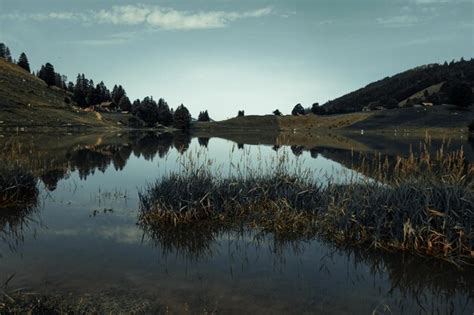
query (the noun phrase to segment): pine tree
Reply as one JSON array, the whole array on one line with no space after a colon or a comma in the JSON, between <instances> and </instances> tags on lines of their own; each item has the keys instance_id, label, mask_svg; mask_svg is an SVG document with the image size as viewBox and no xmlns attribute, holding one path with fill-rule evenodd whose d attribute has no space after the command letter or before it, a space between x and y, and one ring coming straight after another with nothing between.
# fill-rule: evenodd
<instances>
[{"instance_id":1,"label":"pine tree","mask_svg":"<svg viewBox=\"0 0 474 315\"><path fill-rule=\"evenodd\" d=\"M87 106L86 101L85 79L84 74L78 74L76 80L76 84L74 88L73 100L77 103L77 105L81 107L85 107Z\"/></svg>"},{"instance_id":2,"label":"pine tree","mask_svg":"<svg viewBox=\"0 0 474 315\"><path fill-rule=\"evenodd\" d=\"M163 98L160 98L158 102L158 123L165 126L170 126L173 122L173 116L167 103Z\"/></svg>"},{"instance_id":3,"label":"pine tree","mask_svg":"<svg viewBox=\"0 0 474 315\"><path fill-rule=\"evenodd\" d=\"M12 58L11 55L10 50L7 46L5 49L5 58L8 62L12 62Z\"/></svg>"},{"instance_id":4,"label":"pine tree","mask_svg":"<svg viewBox=\"0 0 474 315\"><path fill-rule=\"evenodd\" d=\"M22 68L27 71L30 72L30 66L26 55L23 51L20 56L17 64Z\"/></svg>"},{"instance_id":5,"label":"pine tree","mask_svg":"<svg viewBox=\"0 0 474 315\"><path fill-rule=\"evenodd\" d=\"M320 112L319 103L315 102L317 103L313 103L311 108L311 112L314 114L318 114L319 110Z\"/></svg>"},{"instance_id":6,"label":"pine tree","mask_svg":"<svg viewBox=\"0 0 474 315\"><path fill-rule=\"evenodd\" d=\"M112 91L111 97L111 101L117 104L121 101L119 100L124 96L126 96L126 93L122 86L120 84L119 86L115 85Z\"/></svg>"},{"instance_id":7,"label":"pine tree","mask_svg":"<svg viewBox=\"0 0 474 315\"><path fill-rule=\"evenodd\" d=\"M305 110L301 104L299 103L296 105L295 106L292 111L292 115L305 115Z\"/></svg>"},{"instance_id":8,"label":"pine tree","mask_svg":"<svg viewBox=\"0 0 474 315\"><path fill-rule=\"evenodd\" d=\"M55 73L53 65L49 63L47 63L43 66L42 66L38 76L41 79L49 86L47 87L54 86L56 82L56 73Z\"/></svg>"},{"instance_id":9,"label":"pine tree","mask_svg":"<svg viewBox=\"0 0 474 315\"><path fill-rule=\"evenodd\" d=\"M135 115L143 121L149 126L155 126L158 121L159 114L158 111L158 107L156 103L153 99L152 97L145 97L140 103L139 105L134 105L133 108L133 114Z\"/></svg>"},{"instance_id":10,"label":"pine tree","mask_svg":"<svg viewBox=\"0 0 474 315\"><path fill-rule=\"evenodd\" d=\"M198 121L202 122L206 122L210 121L210 118L207 110L204 111L199 113L198 120Z\"/></svg>"},{"instance_id":11,"label":"pine tree","mask_svg":"<svg viewBox=\"0 0 474 315\"><path fill-rule=\"evenodd\" d=\"M187 108L182 104L181 104L175 111L173 119L174 121L174 126L179 129L185 130L189 129L191 121L191 116Z\"/></svg>"},{"instance_id":12,"label":"pine tree","mask_svg":"<svg viewBox=\"0 0 474 315\"><path fill-rule=\"evenodd\" d=\"M5 44L4 43L0 43L0 58L6 59L6 48L7 48Z\"/></svg>"},{"instance_id":13,"label":"pine tree","mask_svg":"<svg viewBox=\"0 0 474 315\"><path fill-rule=\"evenodd\" d=\"M127 96L123 96L120 100L118 104L118 108L119 107L121 111L130 111L132 107L132 105L128 97Z\"/></svg>"}]
</instances>

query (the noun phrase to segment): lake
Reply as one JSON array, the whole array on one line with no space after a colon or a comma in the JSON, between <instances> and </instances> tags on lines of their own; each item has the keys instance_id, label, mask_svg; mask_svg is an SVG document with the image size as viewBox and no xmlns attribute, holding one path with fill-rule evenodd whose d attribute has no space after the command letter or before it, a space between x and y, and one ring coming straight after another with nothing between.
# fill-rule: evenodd
<instances>
[{"instance_id":1,"label":"lake","mask_svg":"<svg viewBox=\"0 0 474 315\"><path fill-rule=\"evenodd\" d=\"M114 312L121 311L128 312L153 309L175 313L200 312L273 314L278 313L321 313L328 314L443 313L472 314L474 310L474 267L457 268L452 264L407 254L384 252L367 248L343 247L318 239L281 240L270 234L257 234L246 229L226 231L216 234L193 235L191 239L179 239L171 234L156 240L151 237L137 225L138 207L138 193L164 175L181 167L184 160L191 158L206 163L213 160L213 171L224 176L236 170L236 165L267 167L269 162L284 155L294 166L313 170L322 183L331 175L336 175L343 182L345 176L364 176L351 170L351 162L360 152L381 152L390 156L420 145L422 138L398 134L387 137L360 135L349 138L337 135L312 136L295 134L275 135L246 134L202 135L138 133L77 134L47 133L4 133L0 139L1 156L0 169L7 177L13 174L30 174L35 180L36 193L32 193L34 206L16 213L0 213L0 283L12 276L7 288L77 299L91 300ZM454 149L464 146L467 159L472 161L473 147L466 138L450 139L449 147ZM431 140L436 148L444 140Z\"/></svg>"}]
</instances>

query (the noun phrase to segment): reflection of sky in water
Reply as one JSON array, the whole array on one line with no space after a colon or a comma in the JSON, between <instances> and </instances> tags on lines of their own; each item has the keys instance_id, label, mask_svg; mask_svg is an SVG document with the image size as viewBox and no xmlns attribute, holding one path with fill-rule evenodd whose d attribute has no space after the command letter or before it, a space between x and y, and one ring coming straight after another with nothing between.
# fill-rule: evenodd
<instances>
[{"instance_id":1,"label":"reflection of sky in water","mask_svg":"<svg viewBox=\"0 0 474 315\"><path fill-rule=\"evenodd\" d=\"M180 305L186 302L198 308L202 305L217 303L219 308L237 312L244 309L248 312L283 312L368 313L374 310L383 310L387 304L393 312L421 310L413 295L403 297L399 288L390 293L395 271L413 269L413 263L406 269L396 256L397 262L388 271L386 265L378 272L373 271L375 261L382 258L376 255L359 262L348 252L340 252L317 241L280 245L269 235L257 242L251 234L241 236L223 233L210 246L208 254L195 261L175 252L164 255L160 245L143 239L142 231L136 226L138 197L137 190L168 172L178 168L179 153L173 148L165 159L155 158L149 161L131 154L123 171L116 171L111 164L103 173L97 170L85 180L81 180L77 171L72 172L68 178L60 181L56 190L48 193L42 191L43 205L37 222L30 222L23 241L11 252L5 243L0 246L1 275L16 274L12 285L50 292L97 292L119 288L155 296L165 303ZM226 140L211 139L207 150L200 148L195 138L185 155L206 152L206 157L222 165L217 169L224 177L231 162L252 160L252 165L267 161L277 154L270 146L245 146L243 150L238 150L236 145ZM472 283L452 298L444 299L422 282L416 285L424 296L423 305L429 309L441 307L442 312L451 302L458 311L468 312L473 305L465 300L472 293ZM313 159L306 150L297 159L303 168L312 168L318 174L330 174L342 171L341 165L321 156ZM296 159L287 146L278 150L279 155L287 154L292 164ZM449 279L459 277L458 271L440 276ZM438 279L437 285L443 290L444 280ZM113 211L104 213L105 208Z\"/></svg>"}]
</instances>

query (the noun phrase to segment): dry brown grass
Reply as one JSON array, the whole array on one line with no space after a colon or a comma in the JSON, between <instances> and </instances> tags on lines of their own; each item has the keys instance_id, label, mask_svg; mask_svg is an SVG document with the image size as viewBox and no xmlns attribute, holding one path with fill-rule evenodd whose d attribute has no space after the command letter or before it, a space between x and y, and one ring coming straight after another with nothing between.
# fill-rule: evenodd
<instances>
[{"instance_id":1,"label":"dry brown grass","mask_svg":"<svg viewBox=\"0 0 474 315\"><path fill-rule=\"evenodd\" d=\"M207 168L190 168L181 173L173 173L159 181L140 194L140 211L139 222L150 235L159 235L165 226L169 237L170 227L178 228L182 231L191 228L216 226L209 230L234 229L241 227L250 228L258 232L273 233L279 238L310 238L319 235L334 242L394 250L408 251L423 255L441 258L459 264L472 263L474 258L474 198L473 187L474 167L464 159L462 150L448 153L442 149L432 154L427 150L422 151L419 156L399 157L394 164L379 156L372 159L360 159L357 168L370 177L366 179L352 178L345 184L337 184L331 181L326 186L319 183L308 173L289 174L284 165L273 165L269 174L256 171L223 178L213 175Z\"/></svg>"}]
</instances>

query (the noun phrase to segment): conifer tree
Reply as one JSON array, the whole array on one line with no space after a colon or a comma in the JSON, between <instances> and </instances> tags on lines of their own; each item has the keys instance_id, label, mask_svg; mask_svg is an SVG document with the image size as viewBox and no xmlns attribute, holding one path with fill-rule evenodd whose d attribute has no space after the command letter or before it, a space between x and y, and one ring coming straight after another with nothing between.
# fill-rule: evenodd
<instances>
[{"instance_id":1,"label":"conifer tree","mask_svg":"<svg viewBox=\"0 0 474 315\"><path fill-rule=\"evenodd\" d=\"M182 104L175 110L174 115L174 126L179 129L185 130L189 129L191 121L191 116L187 108Z\"/></svg>"},{"instance_id":2,"label":"conifer tree","mask_svg":"<svg viewBox=\"0 0 474 315\"><path fill-rule=\"evenodd\" d=\"M210 118L207 110L200 112L198 116L198 121L203 122L211 121L210 120Z\"/></svg>"},{"instance_id":3,"label":"conifer tree","mask_svg":"<svg viewBox=\"0 0 474 315\"><path fill-rule=\"evenodd\" d=\"M29 72L31 71L30 68L30 66L26 55L23 51L20 56L17 64L25 70Z\"/></svg>"},{"instance_id":4,"label":"conifer tree","mask_svg":"<svg viewBox=\"0 0 474 315\"><path fill-rule=\"evenodd\" d=\"M127 96L123 96L120 100L118 104L118 106L121 111L130 111L132 107L132 105L128 97Z\"/></svg>"},{"instance_id":5,"label":"conifer tree","mask_svg":"<svg viewBox=\"0 0 474 315\"><path fill-rule=\"evenodd\" d=\"M47 87L54 86L56 82L56 73L55 73L53 65L49 63L47 63L43 66L42 66L38 76L41 79L49 86Z\"/></svg>"},{"instance_id":6,"label":"conifer tree","mask_svg":"<svg viewBox=\"0 0 474 315\"><path fill-rule=\"evenodd\" d=\"M166 101L162 98L160 98L158 102L158 123L165 126L170 126L173 122L173 115Z\"/></svg>"}]
</instances>

